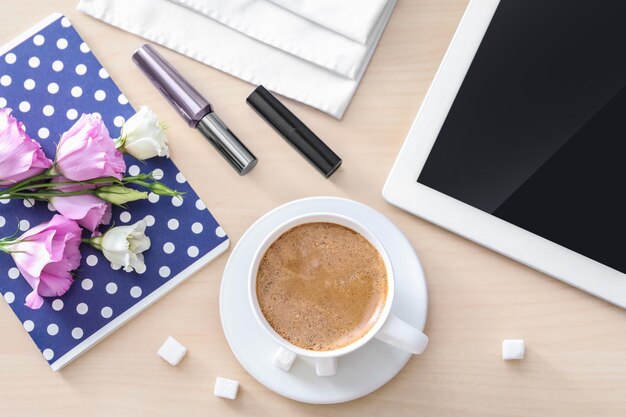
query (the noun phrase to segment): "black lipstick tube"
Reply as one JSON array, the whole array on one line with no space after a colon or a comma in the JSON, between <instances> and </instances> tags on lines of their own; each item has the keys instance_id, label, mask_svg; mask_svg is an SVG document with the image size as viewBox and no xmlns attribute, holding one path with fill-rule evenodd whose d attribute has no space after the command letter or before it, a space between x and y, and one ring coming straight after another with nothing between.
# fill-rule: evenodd
<instances>
[{"instance_id":1,"label":"black lipstick tube","mask_svg":"<svg viewBox=\"0 0 626 417\"><path fill-rule=\"evenodd\" d=\"M268 91L262 86L258 86L245 101L263 118L289 143L322 174L326 178L330 177L340 166L342 162L341 158L336 154L300 120Z\"/></svg>"}]
</instances>

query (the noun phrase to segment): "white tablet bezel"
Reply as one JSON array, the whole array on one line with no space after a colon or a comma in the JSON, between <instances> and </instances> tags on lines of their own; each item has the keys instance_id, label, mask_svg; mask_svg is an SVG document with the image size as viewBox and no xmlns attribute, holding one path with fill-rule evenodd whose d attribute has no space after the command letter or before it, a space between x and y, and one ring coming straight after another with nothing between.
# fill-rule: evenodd
<instances>
[{"instance_id":1,"label":"white tablet bezel","mask_svg":"<svg viewBox=\"0 0 626 417\"><path fill-rule=\"evenodd\" d=\"M416 182L448 113L498 5L499 0L471 0L402 147L383 189L383 196L388 202L491 249L626 309L626 275L600 263L428 187Z\"/></svg>"}]
</instances>

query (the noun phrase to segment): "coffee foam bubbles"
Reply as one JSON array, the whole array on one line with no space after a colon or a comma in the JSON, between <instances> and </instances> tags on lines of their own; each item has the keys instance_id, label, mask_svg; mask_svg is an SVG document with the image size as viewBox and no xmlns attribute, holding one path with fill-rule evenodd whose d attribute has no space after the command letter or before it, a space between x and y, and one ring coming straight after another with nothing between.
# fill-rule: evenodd
<instances>
[{"instance_id":1,"label":"coffee foam bubbles","mask_svg":"<svg viewBox=\"0 0 626 417\"><path fill-rule=\"evenodd\" d=\"M375 247L365 238L358 233L346 227L332 223L317 222L300 225L289 230L279 237L268 249L261 260L257 276L257 296L262 313L275 331L290 343L305 349L320 351L334 350L353 343L369 331L380 315L387 296L387 276L384 261Z\"/></svg>"}]
</instances>

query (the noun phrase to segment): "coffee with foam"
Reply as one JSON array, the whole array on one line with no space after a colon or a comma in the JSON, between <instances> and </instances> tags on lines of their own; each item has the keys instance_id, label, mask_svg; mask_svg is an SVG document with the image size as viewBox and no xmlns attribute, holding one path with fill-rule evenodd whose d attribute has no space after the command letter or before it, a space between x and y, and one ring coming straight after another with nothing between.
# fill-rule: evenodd
<instances>
[{"instance_id":1,"label":"coffee with foam","mask_svg":"<svg viewBox=\"0 0 626 417\"><path fill-rule=\"evenodd\" d=\"M387 299L388 280L385 264L378 250L363 236L349 228L334 223L316 222L302 224L287 231L274 241L262 257L257 273L256 294L262 314L273 329L282 337L294 345L306 349L317 351L330 351L349 345L364 336L378 320Z\"/></svg>"}]
</instances>

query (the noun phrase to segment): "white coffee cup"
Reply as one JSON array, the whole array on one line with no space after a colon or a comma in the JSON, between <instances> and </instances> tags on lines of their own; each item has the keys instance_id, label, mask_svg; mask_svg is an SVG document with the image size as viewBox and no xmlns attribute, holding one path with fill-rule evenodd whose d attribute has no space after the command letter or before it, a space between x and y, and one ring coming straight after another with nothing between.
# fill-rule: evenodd
<instances>
[{"instance_id":1,"label":"white coffee cup","mask_svg":"<svg viewBox=\"0 0 626 417\"><path fill-rule=\"evenodd\" d=\"M256 251L248 275L248 286L249 298L253 313L258 323L275 342L279 346L301 356L313 358L316 360L316 371L319 376L328 376L336 374L336 358L348 354L362 347L373 338L379 339L400 349L415 354L421 354L425 349L428 343L428 336L399 318L390 314L394 298L394 271L388 255L384 247L372 232L361 223L346 216L330 213L317 212L295 217L275 228L265 239ZM366 334L349 344L338 349L326 351L318 351L302 348L291 343L278 334L267 321L262 312L257 298L256 287L257 274L260 262L267 249L284 233L295 226L315 222L325 222L338 224L354 230L363 236L377 249L383 260L386 268L388 286L387 297L382 311L378 319Z\"/></svg>"}]
</instances>

